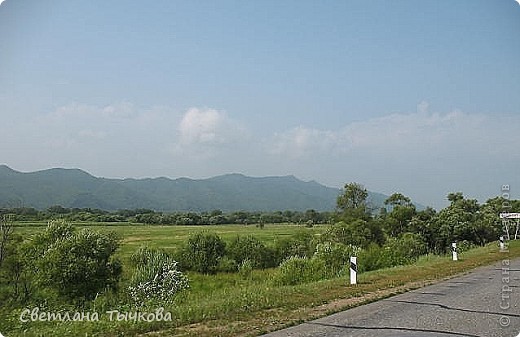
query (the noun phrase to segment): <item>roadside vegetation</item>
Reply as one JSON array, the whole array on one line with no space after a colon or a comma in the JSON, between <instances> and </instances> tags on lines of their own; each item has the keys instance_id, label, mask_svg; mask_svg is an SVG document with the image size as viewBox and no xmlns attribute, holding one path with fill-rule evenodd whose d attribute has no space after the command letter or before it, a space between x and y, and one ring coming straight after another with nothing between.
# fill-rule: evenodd
<instances>
[{"instance_id":1,"label":"roadside vegetation","mask_svg":"<svg viewBox=\"0 0 520 337\"><path fill-rule=\"evenodd\" d=\"M217 211L197 215L203 220L195 226L171 226L177 223L145 221L148 225L136 224L143 217L165 219L182 217L143 210L108 212L63 209L57 206L45 211L21 209L2 210L0 238L0 326L6 336L116 336L158 331L163 334L214 335L254 334L274 329L419 286L504 258L497 248L497 239L503 232L503 224L498 215L507 203L511 212L520 212L520 202L496 197L481 205L459 193L449 193L450 206L438 212L430 208L418 212L410 199L398 192L390 196L381 210L373 210L367 201L367 192L360 184L346 184L337 202L337 211L333 213L304 212L242 213L241 221L229 226L211 219L221 217L227 220L239 213L227 214ZM98 320L32 321L26 310L59 313L99 313ZM357 255L360 274L358 286L348 286L348 259ZM461 261L452 262L447 255L452 242L458 242ZM520 257L520 243L510 241L507 257ZM153 313L154 321L139 319L139 313ZM95 226L102 219L118 226ZM35 226L39 221L47 221L46 226ZM279 221L268 221L275 214ZM162 319L158 320L158 309Z\"/></svg>"}]
</instances>

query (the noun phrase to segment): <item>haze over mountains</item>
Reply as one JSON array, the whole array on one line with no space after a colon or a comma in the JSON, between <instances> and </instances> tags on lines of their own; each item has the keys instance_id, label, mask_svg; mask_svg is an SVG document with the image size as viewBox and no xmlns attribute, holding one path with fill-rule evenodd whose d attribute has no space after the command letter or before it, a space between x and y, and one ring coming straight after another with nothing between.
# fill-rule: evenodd
<instances>
[{"instance_id":1,"label":"haze over mountains","mask_svg":"<svg viewBox=\"0 0 520 337\"><path fill-rule=\"evenodd\" d=\"M0 165L0 207L33 207L39 209L45 209L51 206L58 205L69 208L94 208L106 210L145 208L166 212L181 211L209 211L217 209L227 212L240 210L249 211L299 210L314 209L320 211L329 211L335 209L336 199L341 190L322 185L314 181L305 182L293 176L257 177L250 177L239 174L230 174L199 180L184 178L173 179L165 178L125 179L111 179L95 177L80 169L68 169L56 168L34 172L18 172L5 165ZM369 191L369 199L375 207L381 205L387 196Z\"/></svg>"}]
</instances>

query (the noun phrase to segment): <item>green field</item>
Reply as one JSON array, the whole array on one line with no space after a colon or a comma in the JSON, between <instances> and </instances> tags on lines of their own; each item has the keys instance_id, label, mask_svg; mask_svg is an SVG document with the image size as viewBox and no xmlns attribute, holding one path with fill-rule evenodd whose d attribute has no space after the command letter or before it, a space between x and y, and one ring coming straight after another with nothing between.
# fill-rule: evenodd
<instances>
[{"instance_id":1,"label":"green field","mask_svg":"<svg viewBox=\"0 0 520 337\"><path fill-rule=\"evenodd\" d=\"M216 225L194 226L165 226L134 224L94 223L72 223L79 229L83 227L87 227L94 230L104 231L112 231L118 234L121 238L122 242L119 255L126 258L140 246L145 245L152 247L164 249L166 251L172 252L179 248L188 238L191 234L203 231L210 231L216 233L223 239L228 242L238 235L252 235L269 245L282 238L287 237L300 230L304 231L308 231L318 235L325 229L325 226L317 226L310 228L303 225L287 224L266 224L263 229L253 225ZM23 235L31 235L46 228L46 223L42 222L27 222L16 224L15 231Z\"/></svg>"},{"instance_id":2,"label":"green field","mask_svg":"<svg viewBox=\"0 0 520 337\"><path fill-rule=\"evenodd\" d=\"M219 273L215 275L203 275L189 271L190 289L181 293L172 305L165 308L173 317L173 322L120 322L103 319L98 322L31 322L23 323L19 321L20 309L3 312L2 324L8 327L9 336L133 336L153 332L152 336L215 336L256 335L281 328L357 305L429 284L441 279L462 273L473 268L506 258L520 257L520 242L512 242L508 253L499 253L495 243L460 254L460 261L454 262L447 256L424 256L412 265L384 269L360 274L357 286L350 286L346 276L295 286L279 286L272 281L278 269L256 270L246 276L235 273ZM227 241L238 235L254 235L268 244L302 229L319 235L325 227L308 228L294 225L267 225L262 229L252 226L235 225L215 226L148 226L132 224L109 226L97 224L75 224L103 231L114 231L121 236L122 245L118 254L125 260L139 246L145 244L174 251L193 233L203 230L214 231ZM109 310L133 311L137 309L129 307L113 307L116 302L108 296L101 296L87 309L104 313ZM30 235L44 229L44 224L24 224L19 225L15 230L24 235Z\"/></svg>"}]
</instances>

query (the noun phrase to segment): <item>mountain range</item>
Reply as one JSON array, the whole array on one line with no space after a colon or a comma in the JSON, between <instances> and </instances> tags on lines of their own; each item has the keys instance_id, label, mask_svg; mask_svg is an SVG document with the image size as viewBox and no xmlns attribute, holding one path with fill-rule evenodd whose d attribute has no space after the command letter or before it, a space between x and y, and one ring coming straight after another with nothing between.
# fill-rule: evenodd
<instances>
[{"instance_id":1,"label":"mountain range","mask_svg":"<svg viewBox=\"0 0 520 337\"><path fill-rule=\"evenodd\" d=\"M305 182L293 176L252 177L239 174L228 174L206 179L171 178L111 179L96 177L80 169L71 169L55 168L33 172L20 172L12 169L5 165L0 165L0 207L31 207L42 209L57 205L69 208L93 208L109 210L144 208L167 212L180 211L209 211L218 209L226 212L242 210L246 211L305 210L330 211L334 209L341 189L324 186L314 181ZM387 196L379 193L369 192L370 203L377 207L382 205Z\"/></svg>"}]
</instances>

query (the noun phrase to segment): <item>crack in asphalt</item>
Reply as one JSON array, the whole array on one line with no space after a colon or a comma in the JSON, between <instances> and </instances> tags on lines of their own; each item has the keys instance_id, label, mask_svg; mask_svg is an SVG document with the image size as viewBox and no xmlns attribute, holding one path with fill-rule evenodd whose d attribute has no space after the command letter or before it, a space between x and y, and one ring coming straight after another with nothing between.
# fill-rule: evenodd
<instances>
[{"instance_id":1,"label":"crack in asphalt","mask_svg":"<svg viewBox=\"0 0 520 337\"><path fill-rule=\"evenodd\" d=\"M411 304L422 305L437 306L444 309L451 310L467 312L474 313L478 313L495 315L504 316L516 317L520 317L520 314L503 313L474 310L460 308L456 308L452 307L442 304L436 303L416 302L412 301L398 300L387 299L382 301L387 301L397 303L402 303Z\"/></svg>"},{"instance_id":2,"label":"crack in asphalt","mask_svg":"<svg viewBox=\"0 0 520 337\"><path fill-rule=\"evenodd\" d=\"M328 327L332 327L344 329L361 330L390 330L399 331L418 332L443 334L456 336L475 337L483 337L483 336L464 333L453 332L449 332L440 330L422 329L401 327L371 327L357 326L353 326L334 324L315 322L308 322L303 324L318 325Z\"/></svg>"}]
</instances>

